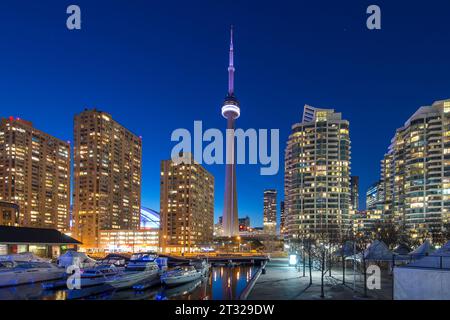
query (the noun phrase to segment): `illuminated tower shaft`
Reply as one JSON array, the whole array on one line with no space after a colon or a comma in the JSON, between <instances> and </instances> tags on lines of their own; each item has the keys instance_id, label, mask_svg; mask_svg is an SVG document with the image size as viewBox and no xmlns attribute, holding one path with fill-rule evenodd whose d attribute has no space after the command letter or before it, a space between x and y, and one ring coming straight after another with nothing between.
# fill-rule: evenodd
<instances>
[{"instance_id":1,"label":"illuminated tower shaft","mask_svg":"<svg viewBox=\"0 0 450 320\"><path fill-rule=\"evenodd\" d=\"M231 36L229 56L229 64L228 71L229 75L228 88L228 93L224 101L222 108L222 114L227 120L227 133L226 138L227 142L226 159L225 187L223 217L223 230L224 236L237 236L239 231L238 224L238 212L237 203L236 180L235 153L234 137L235 121L240 115L239 103L234 94L234 62L233 39L233 29L231 29Z\"/></svg>"}]
</instances>

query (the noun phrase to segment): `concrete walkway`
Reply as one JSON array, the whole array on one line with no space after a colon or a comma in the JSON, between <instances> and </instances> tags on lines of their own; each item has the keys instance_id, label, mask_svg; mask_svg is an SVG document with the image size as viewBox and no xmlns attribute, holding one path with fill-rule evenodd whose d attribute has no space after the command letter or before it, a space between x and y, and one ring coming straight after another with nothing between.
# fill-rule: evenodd
<instances>
[{"instance_id":1,"label":"concrete walkway","mask_svg":"<svg viewBox=\"0 0 450 320\"><path fill-rule=\"evenodd\" d=\"M303 277L303 268L298 271L293 267L288 267L288 258L277 258L270 261L266 267L266 274L261 274L249 295L247 300L310 300L321 299L321 284L320 271L312 271L313 285L309 286L309 269L306 267L306 276ZM325 299L344 300L363 299L363 277L358 274L356 278L355 292L353 289L353 275L352 270L347 270L346 275L346 284L342 285L342 270L337 268L332 271L332 277L326 276L324 282ZM381 290L368 290L368 299L391 299L392 295L392 290L391 277L387 275L382 275Z\"/></svg>"}]
</instances>

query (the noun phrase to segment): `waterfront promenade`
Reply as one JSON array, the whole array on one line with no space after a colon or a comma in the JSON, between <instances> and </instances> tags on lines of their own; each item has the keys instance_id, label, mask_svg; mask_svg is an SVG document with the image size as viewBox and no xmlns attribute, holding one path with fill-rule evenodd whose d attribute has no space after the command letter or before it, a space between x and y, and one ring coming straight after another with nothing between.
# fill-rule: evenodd
<instances>
[{"instance_id":1,"label":"waterfront promenade","mask_svg":"<svg viewBox=\"0 0 450 320\"><path fill-rule=\"evenodd\" d=\"M248 296L247 300L312 300L321 299L321 286L320 271L312 271L313 284L309 286L309 271L306 267L306 275L304 278L302 269L298 272L295 267L288 266L288 258L274 258L266 266L266 274L261 274L255 284ZM361 275L356 275L355 292L353 289L353 275L352 270L347 270L346 275L346 284L342 285L342 270L337 268L332 270L332 277L326 276L324 283L325 299L343 300L366 299L385 299L390 300L392 296L392 281L390 276L386 275L382 276L382 290L368 290L368 298L363 298L363 279Z\"/></svg>"}]
</instances>

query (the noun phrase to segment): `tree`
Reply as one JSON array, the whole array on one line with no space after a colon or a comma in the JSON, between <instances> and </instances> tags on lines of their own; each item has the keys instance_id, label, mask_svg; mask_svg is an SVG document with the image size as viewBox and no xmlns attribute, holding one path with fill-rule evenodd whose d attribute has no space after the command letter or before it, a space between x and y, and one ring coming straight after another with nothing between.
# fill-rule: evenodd
<instances>
[{"instance_id":1,"label":"tree","mask_svg":"<svg viewBox=\"0 0 450 320\"><path fill-rule=\"evenodd\" d=\"M445 241L446 241L450 240L450 223L445 223L443 227L444 231L443 232Z\"/></svg>"},{"instance_id":2,"label":"tree","mask_svg":"<svg viewBox=\"0 0 450 320\"><path fill-rule=\"evenodd\" d=\"M316 259L319 263L321 275L321 298L325 298L324 287L324 280L326 273L331 271L332 264L331 259L331 255L332 245L334 241L338 241L333 237L333 235L328 232L316 233L316 242L314 248L314 255Z\"/></svg>"},{"instance_id":3,"label":"tree","mask_svg":"<svg viewBox=\"0 0 450 320\"><path fill-rule=\"evenodd\" d=\"M370 239L363 233L357 233L354 238L355 246L356 251L360 251L361 253L361 259L362 265L361 263L362 273L364 278L364 282L363 286L364 288L363 297L367 297L368 296L367 291L367 269L365 255L365 250Z\"/></svg>"},{"instance_id":4,"label":"tree","mask_svg":"<svg viewBox=\"0 0 450 320\"><path fill-rule=\"evenodd\" d=\"M373 238L384 242L389 248L393 249L393 247L399 243L400 235L399 229L394 224L390 222L378 221L373 226L371 232Z\"/></svg>"}]
</instances>

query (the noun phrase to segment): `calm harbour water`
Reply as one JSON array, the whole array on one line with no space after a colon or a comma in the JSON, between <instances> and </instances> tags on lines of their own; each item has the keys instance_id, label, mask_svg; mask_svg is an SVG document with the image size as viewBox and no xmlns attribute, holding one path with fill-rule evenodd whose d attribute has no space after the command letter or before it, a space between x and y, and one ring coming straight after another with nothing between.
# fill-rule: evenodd
<instances>
[{"instance_id":1,"label":"calm harbour water","mask_svg":"<svg viewBox=\"0 0 450 320\"><path fill-rule=\"evenodd\" d=\"M223 299L228 300L237 299L253 276L257 272L257 267L253 266L239 266L235 267L213 267L209 277L176 287L166 288L158 285L141 292L133 290L112 291L90 296L85 299L128 300L217 300ZM0 288L0 300L65 300L69 295L68 290L43 290L40 282L35 284L18 286L14 287Z\"/></svg>"}]
</instances>

